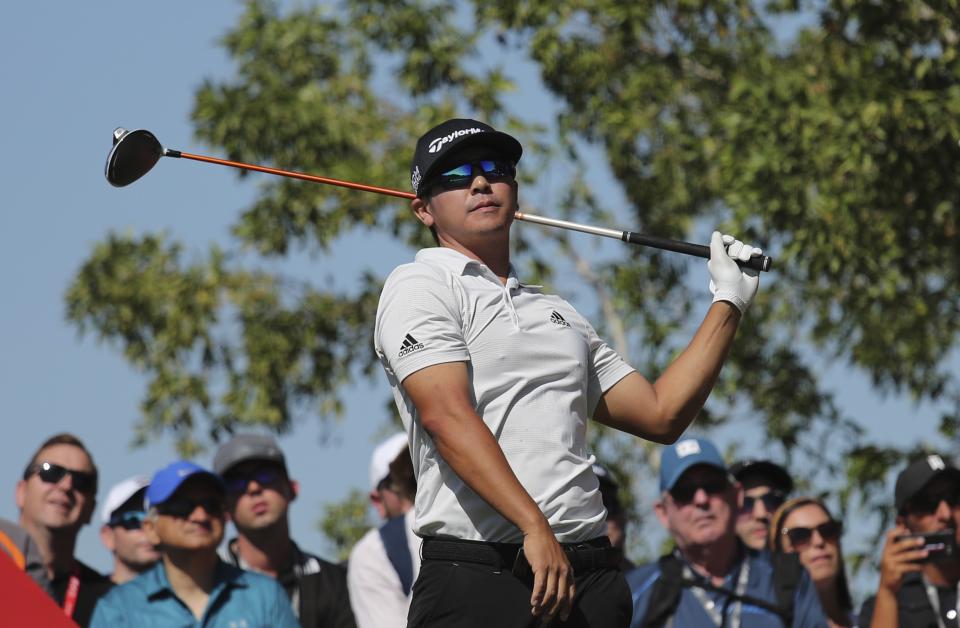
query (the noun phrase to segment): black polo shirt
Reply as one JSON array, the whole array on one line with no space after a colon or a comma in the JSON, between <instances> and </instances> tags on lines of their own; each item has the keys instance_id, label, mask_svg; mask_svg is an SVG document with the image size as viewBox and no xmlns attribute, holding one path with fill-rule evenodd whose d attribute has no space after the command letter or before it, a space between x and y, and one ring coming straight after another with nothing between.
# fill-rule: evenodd
<instances>
[{"instance_id":1,"label":"black polo shirt","mask_svg":"<svg viewBox=\"0 0 960 628\"><path fill-rule=\"evenodd\" d=\"M71 576L76 573L79 579L79 589L72 619L76 623L82 627L89 625L97 601L111 589L113 584L110 579L94 570L80 561L75 560L76 570L57 574L50 582L53 598L59 606L63 607Z\"/></svg>"},{"instance_id":2,"label":"black polo shirt","mask_svg":"<svg viewBox=\"0 0 960 628\"><path fill-rule=\"evenodd\" d=\"M911 573L904 576L902 585L897 594L899 626L917 628L938 628L937 617L928 597L924 581L921 573ZM960 628L957 615L957 587L941 588L937 587L942 624L947 628ZM869 628L872 619L875 602L875 595L864 601L859 617L858 624L859 628Z\"/></svg>"}]
</instances>

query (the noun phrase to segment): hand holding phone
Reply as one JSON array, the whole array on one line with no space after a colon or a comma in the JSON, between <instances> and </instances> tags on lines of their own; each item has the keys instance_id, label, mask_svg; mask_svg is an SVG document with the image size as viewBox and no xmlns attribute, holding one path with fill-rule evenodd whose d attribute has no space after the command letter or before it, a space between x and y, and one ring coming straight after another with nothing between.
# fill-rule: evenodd
<instances>
[{"instance_id":1,"label":"hand holding phone","mask_svg":"<svg viewBox=\"0 0 960 628\"><path fill-rule=\"evenodd\" d=\"M949 561L955 559L957 555L956 530L948 529L930 533L901 535L896 538L897 541L908 539L917 539L922 540L916 549L926 551L926 556L915 561L920 563Z\"/></svg>"}]
</instances>

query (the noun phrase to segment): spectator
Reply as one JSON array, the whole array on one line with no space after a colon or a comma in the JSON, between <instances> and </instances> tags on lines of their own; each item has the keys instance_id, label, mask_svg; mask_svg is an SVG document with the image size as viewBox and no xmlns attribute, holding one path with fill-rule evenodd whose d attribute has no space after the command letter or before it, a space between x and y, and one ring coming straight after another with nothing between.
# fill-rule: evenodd
<instances>
[{"instance_id":1,"label":"spectator","mask_svg":"<svg viewBox=\"0 0 960 628\"><path fill-rule=\"evenodd\" d=\"M283 586L290 599L291 608L304 627L354 628L355 624L348 598L345 574L343 568L302 550L290 537L289 510L299 491L299 483L289 477L284 454L273 437L262 435L241 434L235 436L218 450L214 462L214 470L224 478L227 490L227 505L230 518L239 534L221 551L222 558L231 565L273 577Z\"/></svg>"},{"instance_id":2,"label":"spectator","mask_svg":"<svg viewBox=\"0 0 960 628\"><path fill-rule=\"evenodd\" d=\"M614 479L611 473L602 465L596 462L593 466L593 470L599 481L599 488L606 513L607 535L613 548L619 553L619 568L625 574L635 568L634 564L626 558L625 550L626 540L627 514L619 499L619 486Z\"/></svg>"},{"instance_id":3,"label":"spectator","mask_svg":"<svg viewBox=\"0 0 960 628\"><path fill-rule=\"evenodd\" d=\"M955 538L960 528L960 470L948 464L939 455L930 455L909 465L899 474L895 486L896 527L888 532L881 558L880 582L876 594L864 603L859 618L859 626L877 628L927 626L958 626L958 589L960 582L960 559L955 552L947 557L933 557L923 548L924 542L921 538L906 536L949 531Z\"/></svg>"},{"instance_id":4,"label":"spectator","mask_svg":"<svg viewBox=\"0 0 960 628\"><path fill-rule=\"evenodd\" d=\"M779 508L773 517L769 539L769 548L772 553L797 553L800 562L809 574L817 590L831 628L856 626L856 618L846 576L840 540L843 529L842 522L834 519L823 501L812 497L803 497L790 500Z\"/></svg>"},{"instance_id":5,"label":"spectator","mask_svg":"<svg viewBox=\"0 0 960 628\"><path fill-rule=\"evenodd\" d=\"M421 540L413 531L413 503L416 492L416 482L405 434L400 433L381 443L375 450L371 460L371 502L386 521L379 528L370 530L354 547L350 554L348 566L348 582L351 601L359 628L402 628L406 626L412 585L419 573Z\"/></svg>"},{"instance_id":6,"label":"spectator","mask_svg":"<svg viewBox=\"0 0 960 628\"><path fill-rule=\"evenodd\" d=\"M36 544L26 531L15 523L6 519L0 518L0 547L13 561L17 567L27 573L46 593L51 594L50 584L47 575L42 556Z\"/></svg>"},{"instance_id":7,"label":"spectator","mask_svg":"<svg viewBox=\"0 0 960 628\"><path fill-rule=\"evenodd\" d=\"M628 575L634 603L633 627L670 625L696 628L724 625L751 628L786 626L826 626L826 619L809 576L793 556L774 567L768 554L750 549L741 542L735 533L735 515L742 498L742 489L729 474L717 449L706 439L685 438L662 450L660 474L661 497L655 504L656 517L672 536L677 548L654 563L639 567Z\"/></svg>"},{"instance_id":8,"label":"spectator","mask_svg":"<svg viewBox=\"0 0 960 628\"><path fill-rule=\"evenodd\" d=\"M112 586L111 581L74 557L77 536L83 526L89 523L96 504L98 474L92 456L81 441L72 434L62 433L47 439L32 456L15 491L16 504L20 511L19 524L34 540L42 556L54 599L64 610L65 614L82 627L87 625L97 602Z\"/></svg>"},{"instance_id":9,"label":"spectator","mask_svg":"<svg viewBox=\"0 0 960 628\"><path fill-rule=\"evenodd\" d=\"M144 496L150 479L143 476L134 476L115 485L109 492L101 514L103 524L100 531L100 537L103 544L114 555L114 569L110 579L116 584L123 584L152 567L161 558L156 548L147 538L142 529L142 523L145 517Z\"/></svg>"},{"instance_id":10,"label":"spectator","mask_svg":"<svg viewBox=\"0 0 960 628\"><path fill-rule=\"evenodd\" d=\"M98 603L91 625L100 627L133 626L140 628L193 625L216 627L236 626L293 628L299 625L290 608L289 601L280 586L271 578L237 568L222 561L216 552L224 534L225 488L220 477L190 462L177 461L159 470L153 477L146 493L147 514L142 526L149 540L159 547L162 558L154 567L138 577L115 588Z\"/></svg>"},{"instance_id":11,"label":"spectator","mask_svg":"<svg viewBox=\"0 0 960 628\"><path fill-rule=\"evenodd\" d=\"M745 459L730 466L730 472L743 488L744 494L743 504L738 513L736 526L737 534L746 545L755 550L762 550L766 548L770 532L770 521L773 514L783 503L793 488L793 480L787 471L781 466L766 460Z\"/></svg>"}]
</instances>

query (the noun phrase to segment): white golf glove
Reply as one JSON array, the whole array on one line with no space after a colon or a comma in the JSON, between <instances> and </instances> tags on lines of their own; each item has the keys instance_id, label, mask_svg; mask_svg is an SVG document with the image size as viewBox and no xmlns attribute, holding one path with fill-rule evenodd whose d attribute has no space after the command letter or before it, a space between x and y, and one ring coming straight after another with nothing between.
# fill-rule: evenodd
<instances>
[{"instance_id":1,"label":"white golf glove","mask_svg":"<svg viewBox=\"0 0 960 628\"><path fill-rule=\"evenodd\" d=\"M713 231L710 246L711 254L707 265L711 278L709 288L713 296L713 302L724 301L732 303L742 314L746 311L757 291L759 282L759 271L752 269L739 267L735 260L745 261L762 254L762 249L745 244L729 235L722 235L717 231Z\"/></svg>"}]
</instances>

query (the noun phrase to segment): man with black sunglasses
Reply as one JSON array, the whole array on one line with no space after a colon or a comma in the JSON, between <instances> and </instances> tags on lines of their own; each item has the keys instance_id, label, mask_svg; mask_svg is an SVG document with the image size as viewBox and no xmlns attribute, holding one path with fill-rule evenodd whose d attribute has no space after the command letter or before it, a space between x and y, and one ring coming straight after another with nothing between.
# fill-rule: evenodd
<instances>
[{"instance_id":1,"label":"man with black sunglasses","mask_svg":"<svg viewBox=\"0 0 960 628\"><path fill-rule=\"evenodd\" d=\"M97 482L98 474L92 456L80 439L71 434L63 433L47 439L32 456L16 486L16 505L20 510L19 525L32 536L43 558L54 599L63 609L65 614L82 627L87 625L97 602L112 586L111 581L77 559L74 554L77 537L82 527L90 522L96 503Z\"/></svg>"},{"instance_id":2,"label":"man with black sunglasses","mask_svg":"<svg viewBox=\"0 0 960 628\"><path fill-rule=\"evenodd\" d=\"M785 555L783 564L775 566L767 552L756 551L742 543L735 531L736 516L743 499L743 489L730 474L717 448L707 439L686 437L661 450L660 483L661 498L655 503L656 517L675 541L675 550L654 563L642 566L627 575L634 603L633 627L669 625L702 628L725 625L757 628L786 626L825 627L826 621L816 589L794 555Z\"/></svg>"},{"instance_id":3,"label":"man with black sunglasses","mask_svg":"<svg viewBox=\"0 0 960 628\"><path fill-rule=\"evenodd\" d=\"M103 544L114 555L114 570L109 579L116 584L123 584L149 569L159 560L160 556L155 546L148 539L142 528L142 523L146 515L144 504L146 489L149 485L149 478L142 476L134 476L115 485L109 490L101 515L103 523L100 532L100 537Z\"/></svg>"},{"instance_id":4,"label":"man with black sunglasses","mask_svg":"<svg viewBox=\"0 0 960 628\"><path fill-rule=\"evenodd\" d=\"M390 384L408 436L417 482L415 530L423 539L421 568L408 617L410 626L478 625L521 626L558 617L572 625L628 626L631 607L617 552L606 537L605 510L585 436L589 419L657 442L675 441L697 415L715 382L741 318L759 287L757 273L740 269L735 260L747 260L760 250L714 232L709 265L714 300L689 346L655 383L647 381L601 340L589 322L566 301L520 280L510 257L510 229L519 205L515 169L523 150L518 140L477 120L452 119L429 130L417 141L411 171L413 213L432 233L439 246L418 251L414 262L397 267L385 281L376 316L375 347Z\"/></svg>"},{"instance_id":5,"label":"man with black sunglasses","mask_svg":"<svg viewBox=\"0 0 960 628\"><path fill-rule=\"evenodd\" d=\"M896 527L887 533L881 559L880 581L876 594L864 603L859 618L859 626L881 628L924 626L957 627L960 610L960 561L956 549L960 527L960 470L937 455L929 455L910 464L898 475L895 487ZM928 545L920 535L943 532L948 538ZM937 551L942 543L951 551Z\"/></svg>"},{"instance_id":6,"label":"man with black sunglasses","mask_svg":"<svg viewBox=\"0 0 960 628\"><path fill-rule=\"evenodd\" d=\"M217 554L217 548L223 538L225 523L225 488L220 477L191 462L176 461L155 473L146 492L147 515L142 524L148 539L159 548L162 558L154 567L130 581L115 588L98 603L91 624L96 627L133 626L148 628L164 626L273 626L293 628L300 626L290 608L286 594L272 578L243 570L223 562Z\"/></svg>"},{"instance_id":7,"label":"man with black sunglasses","mask_svg":"<svg viewBox=\"0 0 960 628\"><path fill-rule=\"evenodd\" d=\"M786 469L771 461L748 458L734 463L730 468L730 472L743 488L744 494L743 503L738 512L736 528L738 535L747 546L755 550L763 550L767 546L771 518L778 508L783 504L793 488L793 481Z\"/></svg>"},{"instance_id":8,"label":"man with black sunglasses","mask_svg":"<svg viewBox=\"0 0 960 628\"><path fill-rule=\"evenodd\" d=\"M274 438L266 435L237 434L218 449L214 461L214 470L225 479L228 515L238 533L221 551L222 558L230 564L273 577L282 585L289 596L292 610L304 627L354 628L355 624L348 596L345 572L343 568L301 549L290 537L289 508L299 492L299 483L289 477L285 456Z\"/></svg>"}]
</instances>

